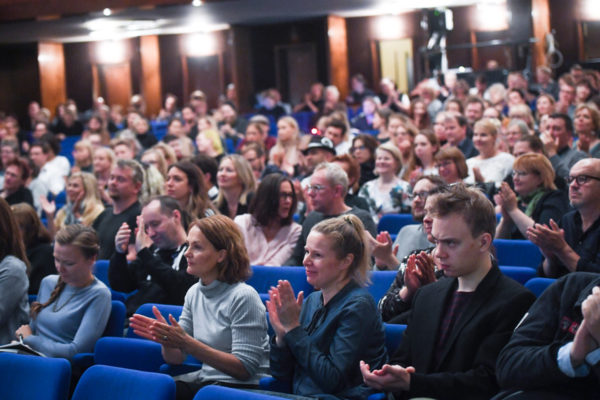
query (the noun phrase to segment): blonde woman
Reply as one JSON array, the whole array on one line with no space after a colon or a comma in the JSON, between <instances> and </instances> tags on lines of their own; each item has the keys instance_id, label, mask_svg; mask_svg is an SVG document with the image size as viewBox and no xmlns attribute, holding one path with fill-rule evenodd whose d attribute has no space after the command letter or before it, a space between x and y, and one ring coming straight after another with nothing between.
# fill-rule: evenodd
<instances>
[{"instance_id":1,"label":"blonde woman","mask_svg":"<svg viewBox=\"0 0 600 400\"><path fill-rule=\"evenodd\" d=\"M42 206L48 220L48 229L52 234L65 226L73 224L82 224L86 226L91 226L96 217L104 210L104 206L101 201L96 179L92 174L84 172L75 172L68 178L66 190L67 203L54 215L56 208L54 201L50 202L44 199L42 201Z\"/></svg>"},{"instance_id":2,"label":"blonde woman","mask_svg":"<svg viewBox=\"0 0 600 400\"><path fill-rule=\"evenodd\" d=\"M286 116L279 119L277 125L277 141L275 145L271 150L269 154L269 158L270 162L289 175L294 177L296 166L300 161L299 139L300 133L298 124L294 118L289 116Z\"/></svg>"},{"instance_id":3,"label":"blonde woman","mask_svg":"<svg viewBox=\"0 0 600 400\"><path fill-rule=\"evenodd\" d=\"M219 192L215 201L215 205L220 213L233 219L235 216L248 213L248 208L256 187L256 181L250 165L242 155L227 155L221 160L217 174L217 181L219 188Z\"/></svg>"}]
</instances>

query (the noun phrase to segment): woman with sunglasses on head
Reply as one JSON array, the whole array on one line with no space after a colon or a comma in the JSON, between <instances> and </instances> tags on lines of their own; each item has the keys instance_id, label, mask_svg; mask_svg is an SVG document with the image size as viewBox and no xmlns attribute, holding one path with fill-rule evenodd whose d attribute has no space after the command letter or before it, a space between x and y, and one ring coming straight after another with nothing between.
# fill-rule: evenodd
<instances>
[{"instance_id":1,"label":"woman with sunglasses on head","mask_svg":"<svg viewBox=\"0 0 600 400\"><path fill-rule=\"evenodd\" d=\"M564 192L558 191L554 183L555 175L551 164L545 156L535 153L528 153L517 158L513 166L513 172L514 192L506 182L502 183L499 192L494 196L494 200L501 210L502 217L496 229L496 239L525 239L527 230L536 223L548 224L551 218L557 222L568 209L568 199Z\"/></svg>"}]
</instances>

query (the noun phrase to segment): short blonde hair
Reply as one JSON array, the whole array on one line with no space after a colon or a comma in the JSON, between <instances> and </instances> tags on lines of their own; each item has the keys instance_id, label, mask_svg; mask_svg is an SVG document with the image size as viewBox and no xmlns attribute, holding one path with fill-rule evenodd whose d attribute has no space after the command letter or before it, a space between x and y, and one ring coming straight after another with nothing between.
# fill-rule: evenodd
<instances>
[{"instance_id":1,"label":"short blonde hair","mask_svg":"<svg viewBox=\"0 0 600 400\"><path fill-rule=\"evenodd\" d=\"M385 143L377 147L376 152L381 151L385 151L391 154L393 158L394 158L398 165L397 167L396 174L397 174L401 171L402 167L402 158L401 160L402 155L400 151L395 145L388 141L388 142Z\"/></svg>"}]
</instances>

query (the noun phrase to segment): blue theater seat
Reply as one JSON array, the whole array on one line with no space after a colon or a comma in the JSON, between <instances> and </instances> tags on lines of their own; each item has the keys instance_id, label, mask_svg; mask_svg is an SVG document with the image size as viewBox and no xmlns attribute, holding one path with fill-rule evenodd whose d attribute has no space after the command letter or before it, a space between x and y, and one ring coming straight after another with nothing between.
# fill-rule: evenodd
<instances>
[{"instance_id":1,"label":"blue theater seat","mask_svg":"<svg viewBox=\"0 0 600 400\"><path fill-rule=\"evenodd\" d=\"M418 224L413 219L412 214L387 214L382 216L378 223L377 230L379 232L386 231L392 235L397 235L401 228L407 225L414 224Z\"/></svg>"},{"instance_id":2,"label":"blue theater seat","mask_svg":"<svg viewBox=\"0 0 600 400\"><path fill-rule=\"evenodd\" d=\"M536 276L537 272L534 268L517 266L507 266L501 265L499 268L503 274L513 279L523 285L528 281Z\"/></svg>"},{"instance_id":3,"label":"blue theater seat","mask_svg":"<svg viewBox=\"0 0 600 400\"><path fill-rule=\"evenodd\" d=\"M62 358L47 358L43 357L8 353L0 353L0 386L1 398L7 400L64 400L68 398L71 367L68 361Z\"/></svg>"},{"instance_id":4,"label":"blue theater seat","mask_svg":"<svg viewBox=\"0 0 600 400\"><path fill-rule=\"evenodd\" d=\"M240 399L253 400L278 400L283 398L281 397L260 393L253 392L221 386L213 385L208 385L199 390L193 400L236 400Z\"/></svg>"},{"instance_id":5,"label":"blue theater seat","mask_svg":"<svg viewBox=\"0 0 600 400\"><path fill-rule=\"evenodd\" d=\"M499 265L522 266L537 268L537 267L541 261L542 256L538 247L530 241L526 240L495 239L493 242L496 252Z\"/></svg>"},{"instance_id":6,"label":"blue theater seat","mask_svg":"<svg viewBox=\"0 0 600 400\"><path fill-rule=\"evenodd\" d=\"M556 279L548 278L536 277L529 280L525 283L525 287L531 291L538 298L545 290L547 288L556 281Z\"/></svg>"},{"instance_id":7,"label":"blue theater seat","mask_svg":"<svg viewBox=\"0 0 600 400\"><path fill-rule=\"evenodd\" d=\"M162 374L138 371L102 365L96 365L89 368L82 376L76 387L72 400L98 400L113 399L142 400L152 399L155 400L171 400L175 399L175 381L169 376Z\"/></svg>"},{"instance_id":8,"label":"blue theater seat","mask_svg":"<svg viewBox=\"0 0 600 400\"><path fill-rule=\"evenodd\" d=\"M280 267L260 266L252 266L253 273L246 283L256 289L263 301L268 300L268 291L273 286L277 286L278 280L288 280L292 286L296 295L303 290L305 299L314 289L306 280L306 275L304 267L296 267L284 266Z\"/></svg>"},{"instance_id":9,"label":"blue theater seat","mask_svg":"<svg viewBox=\"0 0 600 400\"><path fill-rule=\"evenodd\" d=\"M385 294L394 280L397 273L397 271L373 271L370 276L371 284L365 288L371 293L377 304L379 301Z\"/></svg>"}]
</instances>

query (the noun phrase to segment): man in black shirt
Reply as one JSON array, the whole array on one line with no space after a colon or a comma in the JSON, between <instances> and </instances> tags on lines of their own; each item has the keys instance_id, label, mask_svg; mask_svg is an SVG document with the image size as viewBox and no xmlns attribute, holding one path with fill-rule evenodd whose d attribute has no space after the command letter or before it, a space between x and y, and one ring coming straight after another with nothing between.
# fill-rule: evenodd
<instances>
[{"instance_id":1,"label":"man in black shirt","mask_svg":"<svg viewBox=\"0 0 600 400\"><path fill-rule=\"evenodd\" d=\"M138 200L144 178L144 172L142 166L136 161L119 159L116 165L111 172L108 184L108 193L113 203L113 207L108 207L97 217L92 226L97 231L100 241L100 248L98 259L110 259L115 251L114 241L117 232L125 221L133 232L134 232L137 225L136 220L141 211L140 204ZM133 243L133 236L130 242ZM131 244L130 251L133 251Z\"/></svg>"},{"instance_id":2,"label":"man in black shirt","mask_svg":"<svg viewBox=\"0 0 600 400\"><path fill-rule=\"evenodd\" d=\"M33 199L31 191L25 186L25 183L29 177L30 173L30 169L25 161L21 159L15 159L5 167L4 184L2 191L0 192L0 196L4 198L9 205L17 204L23 202L33 206Z\"/></svg>"},{"instance_id":3,"label":"man in black shirt","mask_svg":"<svg viewBox=\"0 0 600 400\"><path fill-rule=\"evenodd\" d=\"M188 247L186 241L187 215L181 209L177 201L169 196L159 196L152 199L143 207L141 215L138 219L138 230L135 241L136 259L127 264L126 254L130 236L133 232L126 223L121 226L115 237L115 252L110 259L108 276L112 288L123 292L139 291L127 299L126 303L128 315L132 315L139 306L145 303L158 303L182 305L187 291L193 284L197 282L197 278L187 273L187 261L184 255Z\"/></svg>"}]
</instances>

